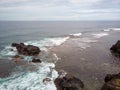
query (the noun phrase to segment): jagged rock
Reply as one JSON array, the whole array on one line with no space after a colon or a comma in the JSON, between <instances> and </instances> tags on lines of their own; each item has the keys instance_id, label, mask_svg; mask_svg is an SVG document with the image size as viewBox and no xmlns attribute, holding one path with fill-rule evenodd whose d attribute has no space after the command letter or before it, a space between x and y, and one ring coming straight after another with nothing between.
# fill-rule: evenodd
<instances>
[{"instance_id":1,"label":"jagged rock","mask_svg":"<svg viewBox=\"0 0 120 90\"><path fill-rule=\"evenodd\" d=\"M49 78L45 78L44 80L43 78L43 83L46 84L51 81L53 81Z\"/></svg>"},{"instance_id":2,"label":"jagged rock","mask_svg":"<svg viewBox=\"0 0 120 90\"><path fill-rule=\"evenodd\" d=\"M111 47L110 49L115 56L120 58L120 40L118 40L116 44Z\"/></svg>"},{"instance_id":3,"label":"jagged rock","mask_svg":"<svg viewBox=\"0 0 120 90\"><path fill-rule=\"evenodd\" d=\"M16 55L12 57L12 60L16 61L15 62L19 61L23 59L23 57L19 55Z\"/></svg>"},{"instance_id":4,"label":"jagged rock","mask_svg":"<svg viewBox=\"0 0 120 90\"><path fill-rule=\"evenodd\" d=\"M71 75L67 74L65 74L67 75L61 78L62 77L58 77L55 81L56 86L58 90L83 90L84 86L83 82L79 79Z\"/></svg>"},{"instance_id":5,"label":"jagged rock","mask_svg":"<svg viewBox=\"0 0 120 90\"><path fill-rule=\"evenodd\" d=\"M101 90L120 90L120 73L118 74L111 74L113 75L110 74L106 75L105 80L104 79L105 83L102 88Z\"/></svg>"},{"instance_id":6,"label":"jagged rock","mask_svg":"<svg viewBox=\"0 0 120 90\"><path fill-rule=\"evenodd\" d=\"M23 59L23 57L19 55L16 55L11 58L15 59Z\"/></svg>"},{"instance_id":7,"label":"jagged rock","mask_svg":"<svg viewBox=\"0 0 120 90\"><path fill-rule=\"evenodd\" d=\"M11 47L12 45L12 47L16 47L17 50L19 54L30 56L38 55L41 51L38 47L31 45L26 45L23 43L17 44L19 43L12 43Z\"/></svg>"},{"instance_id":8,"label":"jagged rock","mask_svg":"<svg viewBox=\"0 0 120 90\"><path fill-rule=\"evenodd\" d=\"M33 58L32 62L37 63L41 63L41 61L42 60L38 59Z\"/></svg>"},{"instance_id":9,"label":"jagged rock","mask_svg":"<svg viewBox=\"0 0 120 90\"><path fill-rule=\"evenodd\" d=\"M16 65L25 65L26 63L26 61L25 61L23 56L17 55L16 55L12 57L12 59Z\"/></svg>"},{"instance_id":10,"label":"jagged rock","mask_svg":"<svg viewBox=\"0 0 120 90\"><path fill-rule=\"evenodd\" d=\"M14 47L16 47L20 44L14 43L13 42L11 46Z\"/></svg>"},{"instance_id":11,"label":"jagged rock","mask_svg":"<svg viewBox=\"0 0 120 90\"><path fill-rule=\"evenodd\" d=\"M10 51L15 51L12 49L10 49Z\"/></svg>"}]
</instances>

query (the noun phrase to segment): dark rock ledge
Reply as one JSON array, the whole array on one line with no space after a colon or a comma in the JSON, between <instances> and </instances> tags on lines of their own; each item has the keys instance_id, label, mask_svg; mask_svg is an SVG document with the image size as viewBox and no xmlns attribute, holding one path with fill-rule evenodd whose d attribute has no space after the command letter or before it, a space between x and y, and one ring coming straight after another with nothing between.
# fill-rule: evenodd
<instances>
[{"instance_id":1,"label":"dark rock ledge","mask_svg":"<svg viewBox=\"0 0 120 90\"><path fill-rule=\"evenodd\" d=\"M118 74L110 74L106 75L105 80L104 78L105 83L101 89L102 90L120 90L120 73Z\"/></svg>"},{"instance_id":2,"label":"dark rock ledge","mask_svg":"<svg viewBox=\"0 0 120 90\"><path fill-rule=\"evenodd\" d=\"M17 44L19 43L12 43L11 47L12 45L12 47L16 47L16 48L18 52L18 54L26 55L29 56L33 56L38 55L41 51L38 47L31 45L26 45L23 43Z\"/></svg>"},{"instance_id":3,"label":"dark rock ledge","mask_svg":"<svg viewBox=\"0 0 120 90\"><path fill-rule=\"evenodd\" d=\"M113 55L115 55L115 56L120 58L120 40L118 40L116 44L113 45L110 49Z\"/></svg>"},{"instance_id":4,"label":"dark rock ledge","mask_svg":"<svg viewBox=\"0 0 120 90\"><path fill-rule=\"evenodd\" d=\"M65 74L61 76L60 74L59 77L54 81L56 85L57 89L58 90L83 90L84 86L83 82L79 79L69 74ZM61 72L60 71L60 73L61 73Z\"/></svg>"}]
</instances>

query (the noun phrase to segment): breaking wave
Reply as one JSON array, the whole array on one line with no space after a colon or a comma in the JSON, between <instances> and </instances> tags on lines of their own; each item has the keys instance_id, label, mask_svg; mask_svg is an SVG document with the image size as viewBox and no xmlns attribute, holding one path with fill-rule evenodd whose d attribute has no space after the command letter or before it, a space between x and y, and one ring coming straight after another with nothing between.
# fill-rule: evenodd
<instances>
[{"instance_id":1,"label":"breaking wave","mask_svg":"<svg viewBox=\"0 0 120 90\"><path fill-rule=\"evenodd\" d=\"M120 31L120 28L109 28L107 29L102 30L107 32L111 31Z\"/></svg>"},{"instance_id":2,"label":"breaking wave","mask_svg":"<svg viewBox=\"0 0 120 90\"><path fill-rule=\"evenodd\" d=\"M96 38L99 38L109 35L109 33L108 33L103 32L94 34L92 35Z\"/></svg>"},{"instance_id":3,"label":"breaking wave","mask_svg":"<svg viewBox=\"0 0 120 90\"><path fill-rule=\"evenodd\" d=\"M20 90L18 89L25 90L56 90L56 87L54 83L55 78L59 77L57 72L54 68L55 68L55 61L57 61L59 59L55 53L51 53L48 51L48 47L49 48L53 46L57 46L60 45L66 41L66 40L70 38L68 37L64 37L60 38L46 38L42 40L38 41L28 41L24 43L27 44L38 46L42 51L40 57L36 57L39 58L42 60L42 63L36 64L33 63L33 65L37 66L38 70L37 71L33 71L31 72L32 71L20 72L16 74L18 75L13 74L10 76L6 78L0 78L0 90ZM0 58L9 58L17 54L17 50L15 48L10 46L6 46L0 53ZM24 60L27 60L29 61L33 58L29 56L24 56ZM47 78L49 78L49 81L44 82L43 80ZM48 60L46 59L50 59L51 60ZM48 57L49 55L49 58Z\"/></svg>"},{"instance_id":4,"label":"breaking wave","mask_svg":"<svg viewBox=\"0 0 120 90\"><path fill-rule=\"evenodd\" d=\"M68 36L73 37L79 37L83 34L81 33L77 33L75 34L71 34Z\"/></svg>"}]
</instances>

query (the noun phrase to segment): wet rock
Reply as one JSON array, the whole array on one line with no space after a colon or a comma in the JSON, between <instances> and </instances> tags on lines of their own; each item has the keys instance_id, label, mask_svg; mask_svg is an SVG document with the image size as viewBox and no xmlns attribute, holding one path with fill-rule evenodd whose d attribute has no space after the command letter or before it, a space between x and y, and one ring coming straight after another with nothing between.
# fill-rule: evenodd
<instances>
[{"instance_id":1,"label":"wet rock","mask_svg":"<svg viewBox=\"0 0 120 90\"><path fill-rule=\"evenodd\" d=\"M27 63L22 56L18 55L16 55L12 57L12 59L16 65L25 65Z\"/></svg>"},{"instance_id":2,"label":"wet rock","mask_svg":"<svg viewBox=\"0 0 120 90\"><path fill-rule=\"evenodd\" d=\"M104 82L105 80L105 83L102 88L101 90L120 90L120 73L118 74L110 74L106 75Z\"/></svg>"},{"instance_id":3,"label":"wet rock","mask_svg":"<svg viewBox=\"0 0 120 90\"><path fill-rule=\"evenodd\" d=\"M12 45L12 47L16 47L17 50L19 54L30 56L38 55L41 51L38 47L31 45L26 45L23 43L17 44L19 43L12 43L11 47Z\"/></svg>"},{"instance_id":4,"label":"wet rock","mask_svg":"<svg viewBox=\"0 0 120 90\"><path fill-rule=\"evenodd\" d=\"M10 51L15 51L12 49L10 49Z\"/></svg>"},{"instance_id":5,"label":"wet rock","mask_svg":"<svg viewBox=\"0 0 120 90\"><path fill-rule=\"evenodd\" d=\"M53 81L49 78L45 78L44 80L43 78L43 83L46 84L51 81Z\"/></svg>"},{"instance_id":6,"label":"wet rock","mask_svg":"<svg viewBox=\"0 0 120 90\"><path fill-rule=\"evenodd\" d=\"M19 55L16 55L11 58L15 59L23 59L23 57Z\"/></svg>"},{"instance_id":7,"label":"wet rock","mask_svg":"<svg viewBox=\"0 0 120 90\"><path fill-rule=\"evenodd\" d=\"M23 61L23 57L19 55L16 55L12 57L12 59L14 62L18 62Z\"/></svg>"},{"instance_id":8,"label":"wet rock","mask_svg":"<svg viewBox=\"0 0 120 90\"><path fill-rule=\"evenodd\" d=\"M14 47L16 47L20 44L14 43L13 42L11 46Z\"/></svg>"},{"instance_id":9,"label":"wet rock","mask_svg":"<svg viewBox=\"0 0 120 90\"><path fill-rule=\"evenodd\" d=\"M58 90L83 90L84 86L83 82L79 79L71 75L67 74L65 76L61 78L62 77L58 77L55 81L56 86Z\"/></svg>"},{"instance_id":10,"label":"wet rock","mask_svg":"<svg viewBox=\"0 0 120 90\"><path fill-rule=\"evenodd\" d=\"M41 61L42 60L38 59L33 58L32 62L37 63L41 63Z\"/></svg>"},{"instance_id":11,"label":"wet rock","mask_svg":"<svg viewBox=\"0 0 120 90\"><path fill-rule=\"evenodd\" d=\"M117 43L110 48L111 51L115 56L120 58L120 40L118 40Z\"/></svg>"}]
</instances>

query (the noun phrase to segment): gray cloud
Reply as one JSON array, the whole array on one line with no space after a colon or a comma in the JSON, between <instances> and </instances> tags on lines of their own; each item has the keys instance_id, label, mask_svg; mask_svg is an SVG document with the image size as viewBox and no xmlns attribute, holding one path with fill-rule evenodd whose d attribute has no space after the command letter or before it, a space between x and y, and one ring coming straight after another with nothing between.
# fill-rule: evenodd
<instances>
[{"instance_id":1,"label":"gray cloud","mask_svg":"<svg viewBox=\"0 0 120 90\"><path fill-rule=\"evenodd\" d=\"M95 4L93 8L101 8L99 9L104 8L120 8L120 0L101 0Z\"/></svg>"},{"instance_id":2,"label":"gray cloud","mask_svg":"<svg viewBox=\"0 0 120 90\"><path fill-rule=\"evenodd\" d=\"M70 20L68 19L74 20L76 18L78 20L85 19L85 20L95 16L96 17L95 19L115 19L120 19L119 14L120 16L120 0L0 0L0 20L25 20L23 19L32 20L30 19L37 20L46 20L46 19L50 20L54 19L57 20L61 19ZM101 14L102 16L102 17L100 16ZM108 14L109 16L109 17L107 16Z\"/></svg>"}]
</instances>

